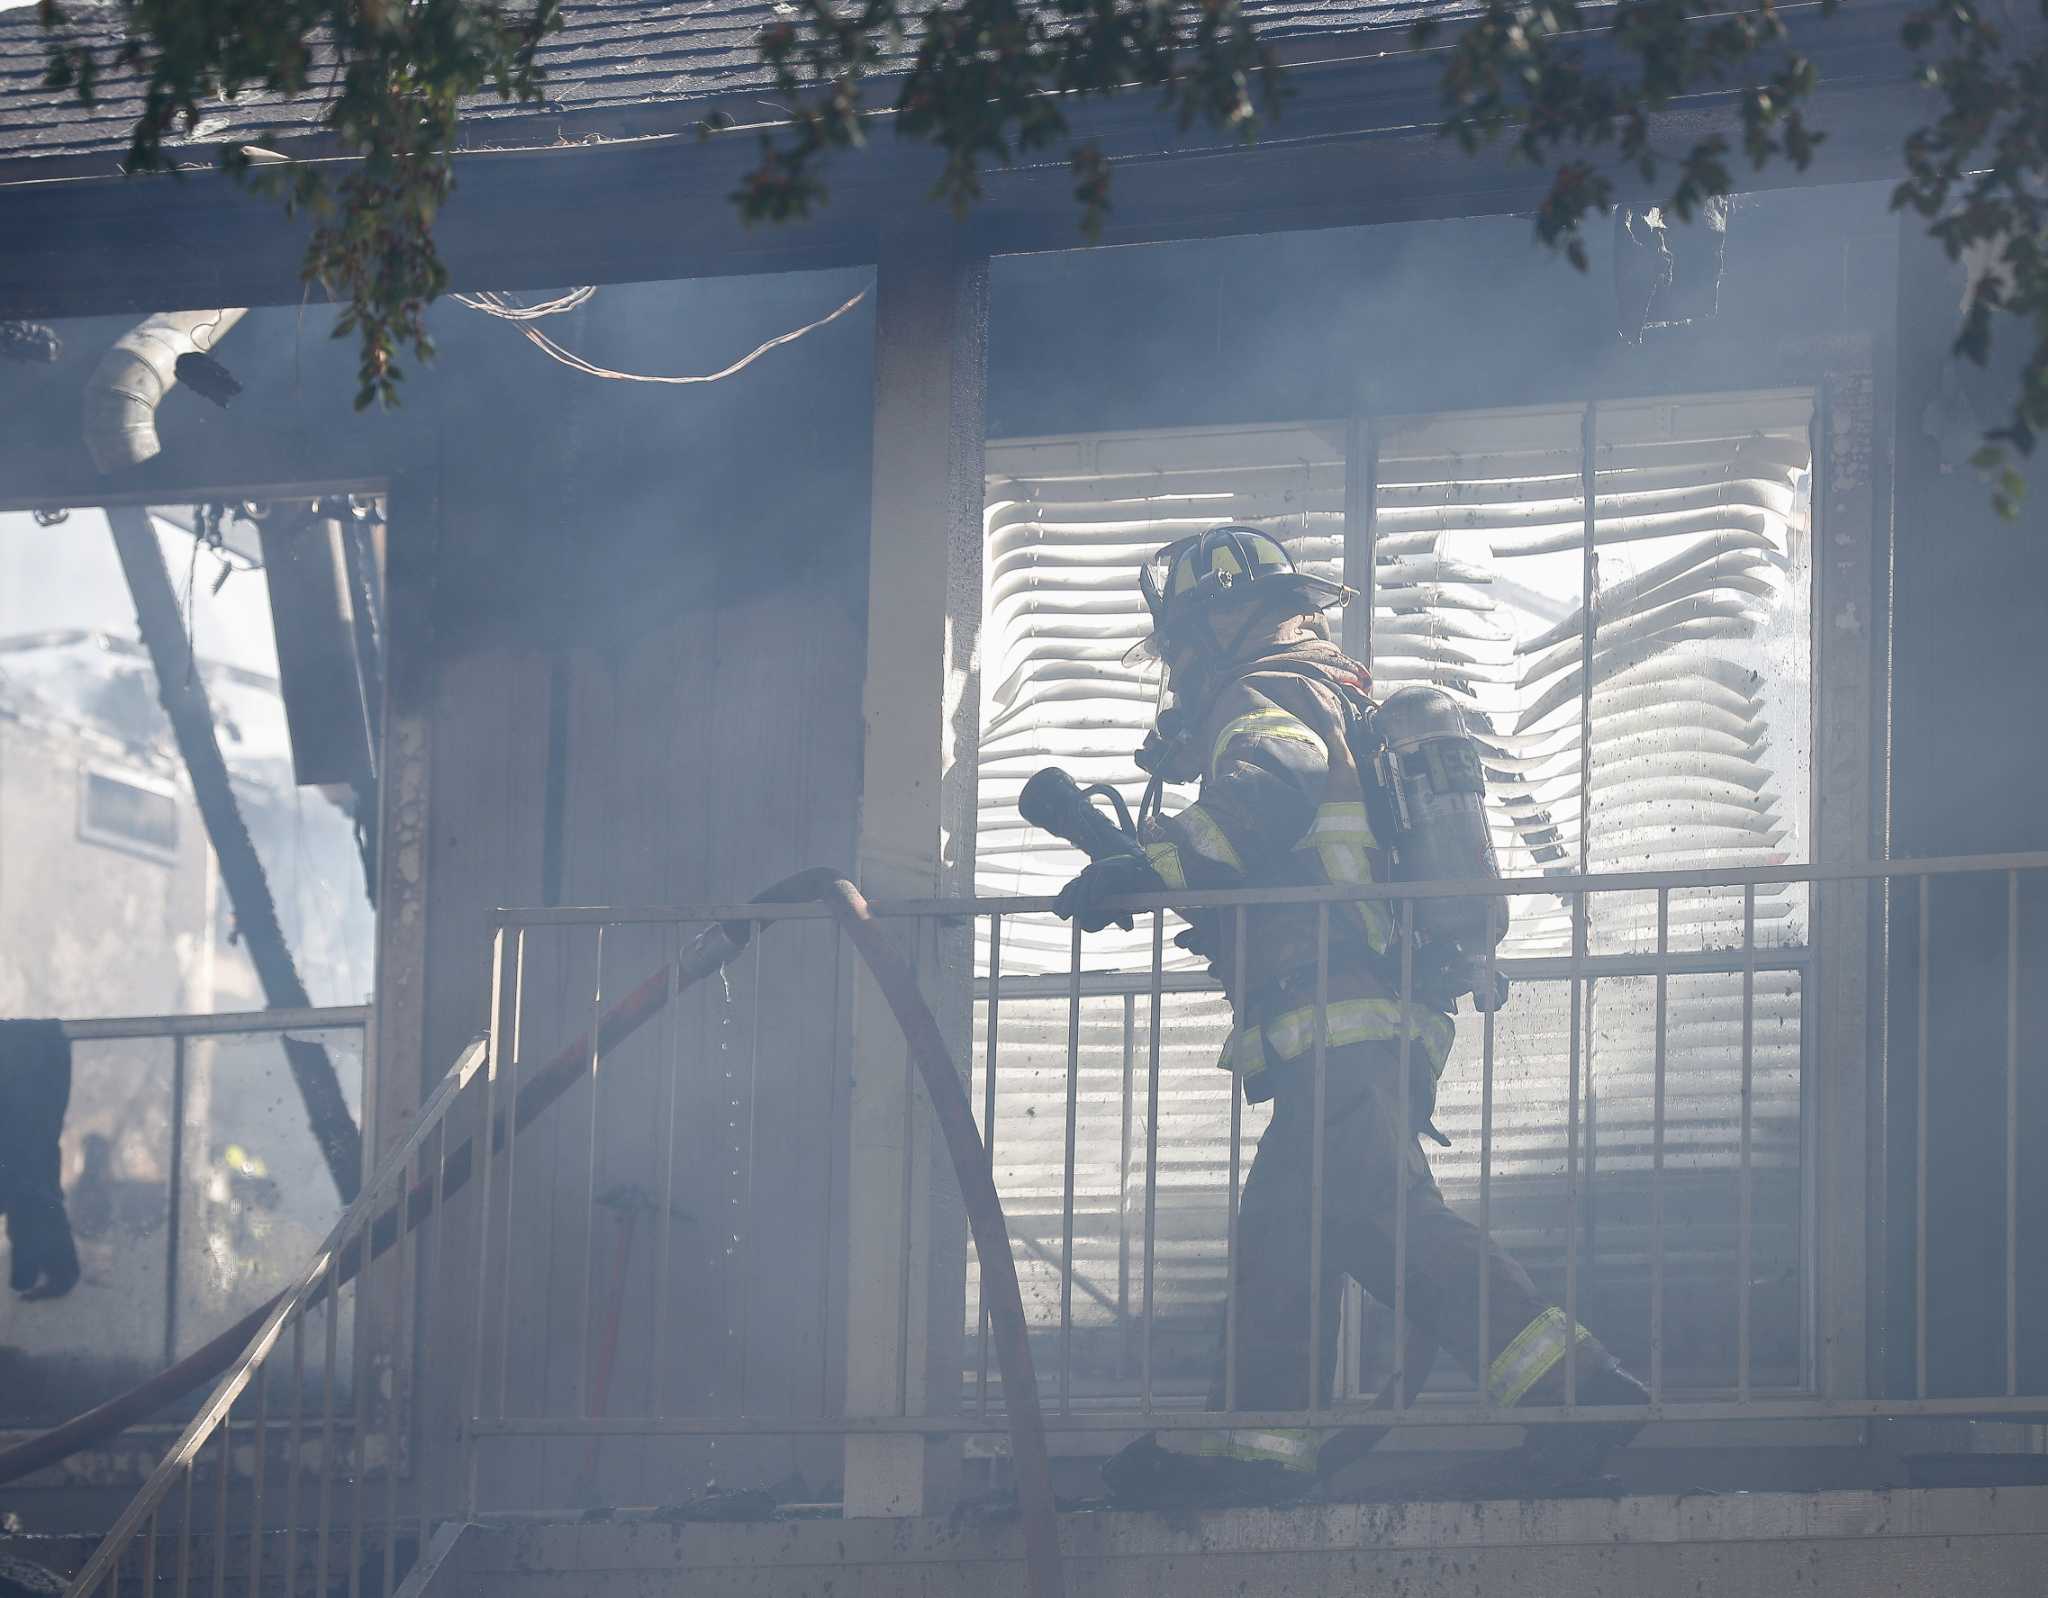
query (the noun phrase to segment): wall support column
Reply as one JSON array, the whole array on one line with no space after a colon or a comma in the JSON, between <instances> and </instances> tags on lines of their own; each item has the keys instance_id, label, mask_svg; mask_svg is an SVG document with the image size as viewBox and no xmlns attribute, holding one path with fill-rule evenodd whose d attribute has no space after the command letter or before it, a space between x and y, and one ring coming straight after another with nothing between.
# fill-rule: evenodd
<instances>
[{"instance_id":1,"label":"wall support column","mask_svg":"<svg viewBox=\"0 0 2048 1598\"><path fill-rule=\"evenodd\" d=\"M429 1090L454 1060L431 1058L426 1047L427 898L432 714L436 664L433 652L433 600L440 507L431 479L413 473L387 491L383 570L376 586L384 622L381 691L370 718L375 784L376 955L373 1023L366 1047L364 1101L367 1175L400 1142ZM437 1510L456 1503L454 1475L457 1451L441 1445L454 1426L428 1422L422 1407L433 1402L433 1365L418 1362L421 1295L446 1297L457 1279L449 1261L432 1257L421 1234L411 1275L369 1273L358 1293L359 1337L368 1360L387 1365L392 1379L372 1389L381 1403L395 1404L419 1492Z\"/></svg>"},{"instance_id":2,"label":"wall support column","mask_svg":"<svg viewBox=\"0 0 2048 1598\"><path fill-rule=\"evenodd\" d=\"M965 894L973 883L975 764L979 717L978 638L981 603L984 400L988 284L986 260L961 254L958 230L943 223L886 237L878 264L867 656L862 698L865 739L857 870L870 901ZM859 969L852 999L846 1408L850 1415L919 1414L953 1405L962 1365L965 1231L959 1197L934 1150L934 1126L895 1023L873 980ZM921 1515L940 1494L939 1469L958 1449L912 1436L867 1436L846 1442L844 1497L847 1516ZM971 1037L971 927L920 927L911 953L956 1062L966 1061Z\"/></svg>"},{"instance_id":3,"label":"wall support column","mask_svg":"<svg viewBox=\"0 0 2048 1598\"><path fill-rule=\"evenodd\" d=\"M1875 670L1888 620L1873 604L1873 574L1887 494L1874 473L1877 389L1867 344L1859 339L1854 348L1832 352L1817 394L1813 562L1816 652L1813 697L1813 859L1823 866L1883 857L1885 835L1875 801L1881 790L1883 755L1871 738ZM1819 1040L1805 1064L1812 1075L1807 1099L1819 1135L1813 1150L1813 1267L1817 1292L1814 1377L1819 1391L1833 1397L1864 1397L1868 1389L1871 1321L1868 1240L1873 1161L1874 1010L1879 994L1872 977L1872 937L1881 924L1882 888L1871 882L1839 882L1816 887L1810 911L1819 960L1804 1001L1809 1035Z\"/></svg>"}]
</instances>

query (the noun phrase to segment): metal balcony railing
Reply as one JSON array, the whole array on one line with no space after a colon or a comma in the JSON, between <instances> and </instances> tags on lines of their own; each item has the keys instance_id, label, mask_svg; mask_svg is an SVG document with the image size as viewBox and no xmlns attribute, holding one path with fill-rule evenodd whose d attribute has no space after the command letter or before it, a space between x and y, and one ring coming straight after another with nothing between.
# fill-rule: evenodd
<instances>
[{"instance_id":1,"label":"metal balcony railing","mask_svg":"<svg viewBox=\"0 0 2048 1598\"><path fill-rule=\"evenodd\" d=\"M179 1595L333 1592L338 1581L355 1598L366 1589L389 1595L428 1542L430 1500L425 1477L409 1467L410 1436L393 1368L367 1380L366 1338L344 1347L344 1326L359 1333L372 1279L393 1305L418 1283L417 1315L455 1314L460 1276L448 1251L447 1200L469 1180L472 1142L451 1143L448 1116L460 1106L474 1111L476 1094L465 1096L489 1056L481 1040L467 1049L422 1106L409 1129L290 1286L269 1304L256 1331L72 1583L71 1593L118 1595L124 1580L150 1595L170 1583ZM481 1086L486 1126L491 1099L489 1078ZM423 1258L446 1274L420 1271Z\"/></svg>"},{"instance_id":2,"label":"metal balcony railing","mask_svg":"<svg viewBox=\"0 0 2048 1598\"><path fill-rule=\"evenodd\" d=\"M196 1342L277 1291L341 1210L341 1200L323 1173L284 1059L283 1043L316 1042L339 1060L344 1082L361 1078L367 1006L248 1012L97 1017L63 1023L72 1047L72 1085L58 1155L84 1276L66 1297L16 1307L0 1333L19 1379L0 1390L0 1426L24 1430L66 1418L173 1364Z\"/></svg>"},{"instance_id":3,"label":"metal balcony railing","mask_svg":"<svg viewBox=\"0 0 2048 1598\"><path fill-rule=\"evenodd\" d=\"M1846 865L1804 865L1519 879L1491 888L1466 883L1394 888L1221 892L1175 895L1183 907L1241 916L1248 905L1285 901L1318 905L1326 951L1333 908L1356 899L1389 899L1407 926L1420 899L1495 891L1562 902L1571 916L1570 946L1562 952L1500 961L1521 994L1500 1017L1462 1015L1465 1086L1446 1085L1450 1113L1470 1135L1456 1154L1437 1163L1458 1168L1444 1185L1483 1230L1492 1231L1511 1212L1517 1256L1529 1258L1540 1285L1551 1284L1567 1316L1583 1320L1594 1271L1584 1239L1595 1184L1613 1177L1587 1169L1593 1142L1586 1067L1595 1047L1592 1012L1596 988L1630 984L1644 1014L1624 1044L1641 1044L1646 1058L1627 1061L1642 1090L1624 1152L1639 1166L1624 1197L1640 1210L1628 1218L1642 1325L1637 1336L1614 1338L1651 1387L1651 1402L1629 1413L1660 1420L1801 1419L1912 1414L1981 1416L2040 1413L2044 1399L2021 1389L2017 1311L2024 1263L2031 1256L2018 1243L2018 1153L2010 1121L2003 1158L2007 1199L2005 1373L1997 1391L1962 1395L1930 1393L1926 1370L1926 1139L1920 1138L1915 1227L1920 1266L1913 1314L1920 1327L1918 1378L1913 1392L1873 1392L1862 1370L1822 1369L1817 1299L1823 1293L1855 1296L1854 1314L1861 1315L1867 1280L1829 1278L1836 1235L1823 1227L1862 1229L1861 1213L1819 1216L1812 1170L1820 1141L1841 1136L1845 1128L1825 1124L1835 1095L1811 1080L1823 1026L1863 1026L1863 1015L1826 1017L1808 985L1827 951L1803 930L1810 919L1804 910L1788 918L1799 934L1770 941L1759 907L1792 896L1845 888L1925 897L1937 878L2002 877L2010 909L2006 981L2011 1004L2017 1006L2021 975L2017 921L2022 877L2048 869L2048 855L2029 854ZM1071 940L1065 971L1012 974L1004 972L1005 929L1047 913L1049 900L1009 899L876 903L875 915L901 924L904 945L922 950L928 982L963 978L969 947L981 951L974 976L976 1097L1034 1316L1033 1337L1052 1432L1094 1432L1215 1425L1326 1426L1364 1415L1355 1398L1375 1386L1355 1371L1334 1404L1302 1411L1216 1414L1202 1409L1187 1347L1219 1326L1226 1346L1235 1341L1237 1199L1249 1160L1249 1117L1224 1072L1212 1072L1214 1113L1219 1122L1211 1158L1216 1189L1205 1207L1188 1203L1187 1182L1171 1191L1161 1176L1162 1079L1174 1073L1163 1056L1194 1049L1175 1029L1174 1007L1208 1006L1202 1045L1212 1054L1219 1024L1214 986L1202 974L1167 967L1168 932L1161 897L1130 900L1133 909L1153 913L1150 967L1137 970L1090 970L1085 939L1059 928ZM851 1434L860 1432L969 1433L996 1429L1002 1414L1000 1384L991 1378L986 1318L968 1300L962 1396L899 1403L897 1414L833 1412L825 1405L809 1416L790 1414L778 1393L774 1412L747 1413L740 1393L715 1393L717 1412L685 1413L680 1405L658 1401L626 1414L582 1381L521 1411L516 1380L497 1380L497 1394L470 1419L473 1446L521 1437ZM533 1036L535 939L558 945L544 987L559 990L565 957L576 968L576 992L608 992L613 948L626 936L680 939L693 927L714 920L815 923L824 913L808 907L710 906L679 910L599 908L508 913L504 918L508 1024ZM1562 1018L1553 1137L1558 1167L1547 1195L1502 1170L1528 1161L1526 1149L1504 1147L1500 1041L1518 1007L1547 1004ZM1481 1392L1446 1376L1427 1386L1424 1372L1393 1373L1394 1409L1372 1412L1372 1423L1410 1426L1550 1424L1592 1415L1569 1387L1561 1404L1496 1411ZM1119 1150L1114 1242L1122 1279L1117 1293L1091 1286L1081 1265L1088 1245L1088 1138L1093 1116L1102 1145ZM1051 1068L1034 1107L1051 1111L1028 1126L1004 1102L1018 1087L1005 1073L1013 1014L1030 1002L1064 1008L1064 1020L1040 1018L1033 1038L1018 1040ZM741 1131L729 1144L737 1159L735 1215L750 1215L755 1181L777 1179L765 1169L775 1151L750 1144L745 1130L761 1113L747 1094L760 1073L758 1058L730 1069L740 1090L733 1101ZM745 1344L751 1297L788 1238L751 1235L743 1224L729 1234L737 1291L729 1291L731 1329ZM1692 1045L1725 1064L1725 1080L1700 1090L1696 1060L1674 1051L1680 990L1711 998L1708 1020L1693 1029ZM1106 1001L1132 1020L1095 1026L1110 1035L1110 1066L1091 1081L1085 1004ZM1205 1298L1202 1271L1184 1272L1173 1304L1166 1303L1167 1243L1184 1258L1204 1248L1221 1259ZM772 958L741 979L738 1009L780 1002ZM1405 1324L1407 1287L1405 1215L1397 1215L1393 1325ZM1698 1192L1702 1170L1726 1184L1726 1212L1700 1222ZM1681 1091L1695 1093L1687 1111L1693 1133L1707 1127L1715 1142L1705 1154L1702 1134L1680 1149L1674 1131L1674 1104ZM1105 1324L1137 1344L1120 1375L1115 1356L1089 1350ZM598 1214L603 1160L578 1167L587 1190L573 1202L585 1217ZM1764 999L1774 1003L1772 1069L1784 1078L1764 1090ZM664 1194L678 1191L673 1146L657 1151L655 1181ZM2008 1030L2008 1091L2016 1097L2023 1045L2015 1024ZM665 1282L650 1309L657 1348L670 1337ZM1322 1259L1321 1204L1313 1201L1303 1224L1312 1228L1311 1256ZM906 1253L922 1220L907 1207L895 1214ZM1057 1148L1050 1156L1013 1154L1013 1144L1028 1135ZM511 1344L487 1337L474 1352L508 1362ZM1912 1058L1923 1090L1931 1067L1924 1035ZM1525 1144L1532 1136L1531 1110L1518 1109L1515 1132ZM1319 1037L1310 1063L1319 1077L1326 1071L1327 1047ZM1603 1128L1603 1156L1621 1164L1611 1128ZM672 1081L659 1097L663 1116L673 1113L677 1093ZM1209 1235L1191 1240L1186 1227L1206 1213ZM670 1047L669 1070L688 1070L687 1053ZM1312 1304L1311 1320L1342 1313L1336 1304ZM512 1314L510 1293L491 1310L494 1321ZM580 957L563 954L572 937L588 940ZM1176 1375L1163 1351L1169 1342L1180 1345ZM1176 1236L1165 1236L1166 1211L1177 1206ZM1929 950L1921 941L1919 982L1926 984ZM593 1076L610 1068L601 1051L589 1060ZM817 1303L826 1302L830 1285L822 1275L815 1284ZM1707 1336L1693 1322L1705 1314L1718 1320ZM1039 1265L1042 1290L1034 1296L1029 1273ZM1044 1236L1022 1223L1027 1217L1047 1223ZM657 1238L657 1261L667 1262L669 1243ZM1120 1077L1135 1089L1118 1106ZM1319 1198L1326 1173L1316 1170L1311 1186ZM1867 1163L1884 1157L1858 1142ZM1766 1327L1759 1302L1767 1297L1772 1319ZM740 1028L758 1048L759 1028ZM1768 1331L1768 1369L1759 1343ZM1346 1358L1364 1356L1355 1340ZM1633 907L1608 917L1608 906Z\"/></svg>"},{"instance_id":4,"label":"metal balcony railing","mask_svg":"<svg viewBox=\"0 0 2048 1598\"><path fill-rule=\"evenodd\" d=\"M507 1507L511 1476L560 1506L586 1487L602 1439L699 1450L776 1439L838 1444L887 1434L970 1437L1005 1425L970 1267L925 1167L906 1075L900 1137L845 1137L847 1072L902 1046L894 1034L861 1060L862 1009L838 925L821 905L741 905L503 911L494 948L490 1035L457 1063L72 1588L82 1598L190 1561L197 1479L214 1491L213 1527L225 1529L231 1457L249 1452L247 1580L214 1561L213 1591L303 1591L313 1581L388 1594L438 1520ZM1809 981L1850 937L1880 926L1883 895L1928 909L1933 884L1958 877L2002 882L2007 1105L2021 1101L2022 879L2048 873L2048 853L1338 890L1239 891L1175 897L1226 917L1272 901L1316 906L1325 984L1334 909L1351 900L1389 900L1405 928L1422 899L1487 892L1559 900L1570 910L1569 948L1501 964L1524 991L1500 1016L1464 1017L1463 1195L1481 1229L1511 1231L1518 1255L1555 1233L1555 1295L1574 1321L1603 1278L1583 1239L1610 1160L1631 1172L1625 1203L1642 1213L1622 1263L1642 1297L1646 1405L1495 1408L1481 1389L1394 1370L1389 1407L1366 1407L1363 1363L1330 1402L1276 1413L1203 1409L1189 1327L1235 1342L1238 1200L1253 1120L1223 1074L1181 1070L1213 1045L1218 1006L1204 975L1170 969L1164 895L1126 901L1150 922L1150 960L1138 971L1089 971L1086 940L1068 930L1064 971L1004 971L1014 928L1048 924L1046 899L930 900L869 906L916 958L962 1069L976 1032L974 1092L1018 1257L1038 1262L1043 1291L1025 1296L1048 1430L1058 1437L1192 1427L1541 1425L1593 1418L1762 1421L1889 1416L2039 1416L2048 1399L2022 1382L2019 1308L2041 1254L2021 1241L2018 1115L2004 1125L2004 1368L1978 1392L1933 1391L1926 1359L1929 1141L1920 1118L1913 1217L1918 1371L1902 1393L1822 1354L1815 1326L1865 1317L1867 1277L1829 1258L1864 1227L1855 1194L1886 1158L1882 1136L1825 1081L1793 1082L1786 1138L1763 1138L1764 997L1773 979ZM1879 1063L1818 1033L1851 1024L1804 990L1780 1007L1789 1069L1873 1071ZM409 1327L380 1367L359 1334L353 1424L335 1414L336 1333L348 1304ZM1127 1282L1115 1295L1086 1283L1090 1181L1115 1196ZM1640 1116L1618 1144L1587 1063L1642 1048ZM901 1364L895 1403L849 1405L833 1362L879 1349ZM913 1324L960 1327L956 1382L917 1383ZM1172 1097L1208 1094L1215 1127L1170 1133L1204 1152L1170 1173L1161 1157ZM1911 953L1922 1018L1906 1053L1923 1111L1930 1087L1930 939ZM703 932L722 922L763 933L722 980L701 984ZM1674 1131L1695 1053L1730 1073L1688 1111L1719 1140L1686 1144ZM898 1272L835 1321L851 1240ZM1813 935L1760 937L1761 908L1785 892L1826 900L1831 913L1783 920ZM1561 1081L1556 1113L1507 1105L1549 1049ZM1718 1292L1717 1375L1675 1346ZM1393 1326L1406 1324L1406 1197L1396 1198ZM794 1167L801 1113L827 1128L825 1172ZM1704 1170L1727 1187L1725 1213L1707 1214L1685 1186ZM1628 1026L1600 1014L1619 984L1636 984ZM1348 1316L1310 1271L1311 1317ZM1557 1153L1554 1188L1528 1180L1548 1135ZM1088 1174L1089 1136L1116 1156L1113 1180ZM1776 1248L1800 1279L1782 1293L1761 1263ZM1829 1195L1811 1166L1864 1162ZM664 1502L694 1478L669 1461L657 1469ZM1018 1050L1049 1063L1041 1086L1015 1074ZM1326 1086L1330 1050L1320 1034L1306 1065ZM887 1191L901 1199L870 1214L847 1196ZM1310 1203L1311 1259L1323 1258L1320 1203ZM1083 1017L1090 1002L1112 1007L1093 1043ZM1515 1036L1517 1006L1562 1020L1536 1025ZM654 1257L631 1262L645 1220ZM1709 995L1691 1019L1687 983Z\"/></svg>"}]
</instances>

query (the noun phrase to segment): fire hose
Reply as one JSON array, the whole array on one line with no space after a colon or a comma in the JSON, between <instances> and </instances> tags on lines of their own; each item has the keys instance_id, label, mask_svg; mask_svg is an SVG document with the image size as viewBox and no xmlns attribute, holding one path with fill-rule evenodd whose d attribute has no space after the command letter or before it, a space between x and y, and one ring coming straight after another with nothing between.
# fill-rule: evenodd
<instances>
[{"instance_id":1,"label":"fire hose","mask_svg":"<svg viewBox=\"0 0 2048 1598\"><path fill-rule=\"evenodd\" d=\"M754 897L758 904L822 903L831 911L874 977L908 1043L929 1095L964 1201L982 1276L1007 1413L1030 1598L1063 1598L1064 1585L1043 1420L1008 1228L989 1162L956 1067L910 965L874 920L857 888L828 869L814 868L786 878ZM276 1304L275 1297L157 1376L59 1426L0 1453L0 1486L114 1436L228 1368ZM675 962L643 981L598 1021L596 1048L613 1048L660 1010L671 995L717 972L751 941L752 922L716 924L697 937ZM367 1230L368 1260L380 1256L431 1213L437 1193L444 1198L466 1185L474 1168L474 1142L467 1140L447 1154L436 1179L425 1179L378 1216ZM520 1131L587 1074L593 1044L587 1034L564 1047L517 1090L511 1110L511 1130ZM359 1275L367 1260L361 1234L343 1248L331 1280L337 1287ZM504 1146L508 1130L502 1115L490 1127L493 1152Z\"/></svg>"}]
</instances>

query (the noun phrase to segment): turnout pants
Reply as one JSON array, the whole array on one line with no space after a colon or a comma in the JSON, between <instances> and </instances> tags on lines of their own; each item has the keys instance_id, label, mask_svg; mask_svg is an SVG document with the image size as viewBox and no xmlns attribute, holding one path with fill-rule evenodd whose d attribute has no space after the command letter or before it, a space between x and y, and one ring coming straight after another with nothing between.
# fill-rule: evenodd
<instances>
[{"instance_id":1,"label":"turnout pants","mask_svg":"<svg viewBox=\"0 0 2048 1598\"><path fill-rule=\"evenodd\" d=\"M1397 1045L1374 1043L1329 1051L1326 1065L1319 1399L1330 1396L1344 1276L1391 1309L1394 1302L1396 1182L1407 1185L1406 1316L1453 1354L1500 1405L1562 1402L1564 1357L1575 1350L1582 1402L1597 1402L1587 1388L1610 1364L1605 1349L1539 1295L1524 1269L1446 1203L1433 1179L1418 1136L1402 1119ZM1235 1404L1240 1412L1308 1408L1309 1374L1313 1069L1304 1058L1280 1069L1272 1122L1259 1143L1243 1193L1238 1232ZM1224 1407L1224 1354L1220 1337L1210 1407ZM1488 1322L1482 1347L1477 1321L1481 1269L1488 1277ZM1406 1373L1411 1395L1428 1373L1413 1368Z\"/></svg>"}]
</instances>

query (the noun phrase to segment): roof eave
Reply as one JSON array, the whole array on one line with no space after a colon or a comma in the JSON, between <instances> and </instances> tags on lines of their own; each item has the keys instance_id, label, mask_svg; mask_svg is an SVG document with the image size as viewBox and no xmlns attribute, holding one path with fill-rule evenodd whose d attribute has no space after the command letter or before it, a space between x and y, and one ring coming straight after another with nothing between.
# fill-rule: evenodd
<instances>
[{"instance_id":1,"label":"roof eave","mask_svg":"<svg viewBox=\"0 0 2048 1598\"><path fill-rule=\"evenodd\" d=\"M939 165L931 148L887 138L889 79L868 85L875 136L870 148L832 163L832 197L816 216L793 226L746 228L729 198L758 157L758 138L777 129L754 93L609 111L510 117L473 124L457 165L458 190L438 221L438 239L456 283L506 289L827 268L872 262L881 230L943 211L927 202ZM1290 103L1252 147L1203 128L1176 136L1149 93L1078 104L1075 129L1101 146L1115 167L1114 210L1096 243L1110 244L1532 211L1546 174L1496 154L1468 157L1437 135L1439 53L1353 36L1289 46ZM29 243L0 257L0 316L70 316L202 306L298 303L303 229L214 170L127 180L103 169L61 173L35 160L0 163L0 230ZM1744 186L1860 181L1896 175L1900 138L1931 102L1897 43L1897 4L1846 9L1823 23L1814 4L1785 13L1824 69L1812 119L1830 135L1805 173L1779 163ZM1072 176L1062 159L997 171L967 223L973 248L997 254L1081 246ZM1682 101L1663 117L1670 142L1739 129L1732 93ZM329 142L311 137L278 146L299 160L341 160ZM127 235L149 242L146 251L107 247ZM1616 173L1625 195L1647 192L1631 174ZM707 134L714 111L737 125Z\"/></svg>"}]
</instances>

